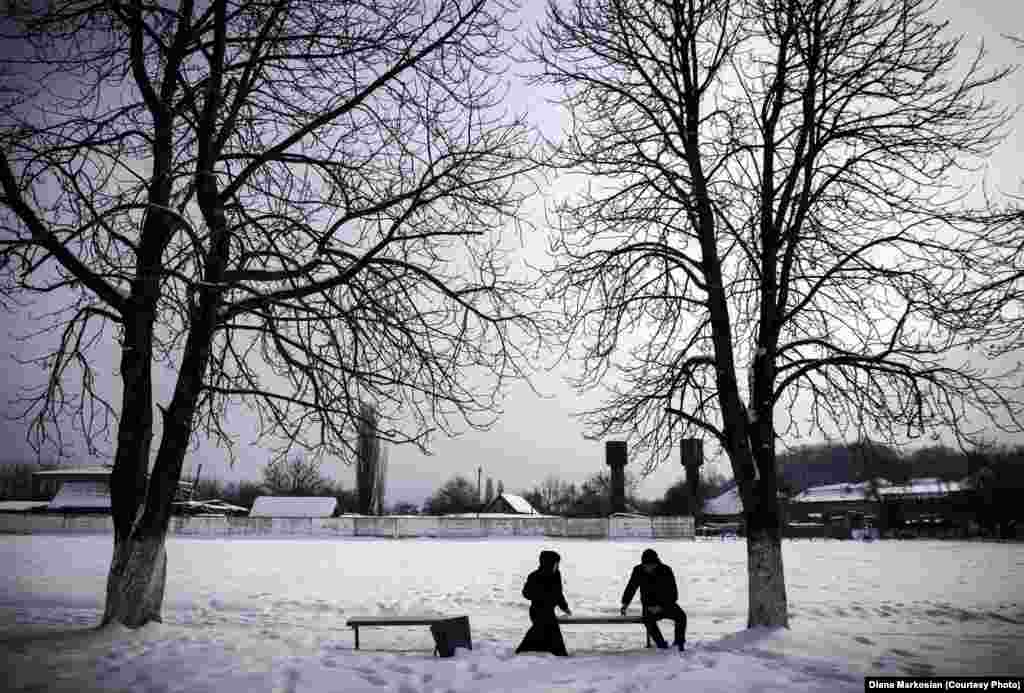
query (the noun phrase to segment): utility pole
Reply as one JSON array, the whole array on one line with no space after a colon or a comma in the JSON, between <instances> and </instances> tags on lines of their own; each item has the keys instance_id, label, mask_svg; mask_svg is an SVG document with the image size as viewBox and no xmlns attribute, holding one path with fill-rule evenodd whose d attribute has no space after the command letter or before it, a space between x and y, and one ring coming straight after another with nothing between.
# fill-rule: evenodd
<instances>
[{"instance_id":1,"label":"utility pole","mask_svg":"<svg viewBox=\"0 0 1024 693\"><path fill-rule=\"evenodd\" d=\"M478 517L482 507L481 483L482 475L482 466L478 466L478 483L477 487L478 499Z\"/></svg>"}]
</instances>

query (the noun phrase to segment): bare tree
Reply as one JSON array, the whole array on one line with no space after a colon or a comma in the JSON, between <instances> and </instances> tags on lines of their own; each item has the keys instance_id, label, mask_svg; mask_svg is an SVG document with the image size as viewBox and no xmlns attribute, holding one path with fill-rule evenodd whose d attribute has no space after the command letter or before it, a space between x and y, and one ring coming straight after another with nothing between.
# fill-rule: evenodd
<instances>
[{"instance_id":1,"label":"bare tree","mask_svg":"<svg viewBox=\"0 0 1024 693\"><path fill-rule=\"evenodd\" d=\"M424 513L438 515L452 513L467 513L479 510L479 488L464 475L456 475L444 483L424 504Z\"/></svg>"},{"instance_id":2,"label":"bare tree","mask_svg":"<svg viewBox=\"0 0 1024 693\"><path fill-rule=\"evenodd\" d=\"M117 418L112 491L115 544L102 621L138 626L160 618L167 564L164 544L172 497L190 441L203 434L230 448L224 417L230 403L242 397L260 416L262 436L281 459L297 448L350 460L360 400L380 406L381 439L427 446L430 432L491 425L502 383L522 375L523 356L509 339L532 332L532 313L518 305L524 294L507 274L500 230L516 220L524 196L530 140L520 121L501 112L506 6L502 0L383 0L371 3L326 3L310 0L127 2L60 0L30 4L2 21L4 53L0 61L0 288L6 301L28 294L64 302L44 323L57 337L57 349L39 356L50 381L25 403L36 445L47 444L72 418L94 447ZM90 355L114 345L120 352L121 400L104 399ZM153 366L165 368L177 377L170 401L154 402Z\"/></svg>"},{"instance_id":3,"label":"bare tree","mask_svg":"<svg viewBox=\"0 0 1024 693\"><path fill-rule=\"evenodd\" d=\"M299 496L316 496L332 490L332 482L324 477L321 471L321 463L319 459L307 459L301 456L294 456L287 459L275 458L262 468L263 485L271 495Z\"/></svg>"},{"instance_id":4,"label":"bare tree","mask_svg":"<svg viewBox=\"0 0 1024 693\"><path fill-rule=\"evenodd\" d=\"M554 265L547 274L550 296L562 307L564 344L583 361L580 390L606 383L607 403L584 416L594 438L630 434L632 449L648 453L647 469L672 458L679 439L704 435L723 447L738 482L748 527L749 626L788 624L777 499L776 438L813 432L895 437L921 435L945 426L967 437L972 416L1019 429L1019 403L1007 395L1014 382L982 367L953 364L946 355L968 343L944 316L950 293L973 283L974 262L993 246L967 243L960 230L985 222L967 207L958 185L996 142L1009 114L983 99L982 91L1008 74L1006 69L986 71L981 52L962 63L959 42L943 36L944 25L930 20L931 0L576 0L549 4L547 19L531 49L540 66L538 79L563 88L571 122L557 149L559 167L588 176L588 185L559 205Z\"/></svg>"},{"instance_id":5,"label":"bare tree","mask_svg":"<svg viewBox=\"0 0 1024 693\"><path fill-rule=\"evenodd\" d=\"M492 477L488 477L486 483L485 487L484 504L486 506L490 504L495 498L495 492L494 485Z\"/></svg>"}]
</instances>

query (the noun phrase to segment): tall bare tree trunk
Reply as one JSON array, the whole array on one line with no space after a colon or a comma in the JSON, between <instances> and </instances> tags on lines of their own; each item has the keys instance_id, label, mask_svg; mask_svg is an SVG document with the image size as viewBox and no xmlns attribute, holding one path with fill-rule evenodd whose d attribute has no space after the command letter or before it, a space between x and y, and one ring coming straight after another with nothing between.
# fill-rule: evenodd
<instances>
[{"instance_id":1,"label":"tall bare tree trunk","mask_svg":"<svg viewBox=\"0 0 1024 693\"><path fill-rule=\"evenodd\" d=\"M151 536L132 536L116 539L106 590L106 602L102 625L118 622L130 627L139 627L151 621L162 622L161 612L166 580L166 562L165 533Z\"/></svg>"},{"instance_id":2,"label":"tall bare tree trunk","mask_svg":"<svg viewBox=\"0 0 1024 693\"><path fill-rule=\"evenodd\" d=\"M779 518L774 488L771 488L771 498L766 506L763 490L758 489L758 506L746 513L748 569L748 626L788 627L788 605L786 593Z\"/></svg>"},{"instance_id":3,"label":"tall bare tree trunk","mask_svg":"<svg viewBox=\"0 0 1024 693\"><path fill-rule=\"evenodd\" d=\"M364 403L360 404L360 420L358 428L356 481L357 481L358 513L369 515L379 511L380 499L382 492L383 475L381 467L381 447L378 435L378 415L374 405Z\"/></svg>"}]
</instances>

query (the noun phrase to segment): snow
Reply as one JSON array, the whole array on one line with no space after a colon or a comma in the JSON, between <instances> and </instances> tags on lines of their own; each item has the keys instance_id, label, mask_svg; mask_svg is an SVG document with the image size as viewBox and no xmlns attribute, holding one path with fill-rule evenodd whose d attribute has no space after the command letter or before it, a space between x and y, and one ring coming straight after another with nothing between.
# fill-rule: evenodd
<instances>
[{"instance_id":1,"label":"snow","mask_svg":"<svg viewBox=\"0 0 1024 693\"><path fill-rule=\"evenodd\" d=\"M499 496L505 499L516 513L529 514L537 514L537 512L529 502L524 498L519 495L504 493Z\"/></svg>"},{"instance_id":2,"label":"snow","mask_svg":"<svg viewBox=\"0 0 1024 693\"><path fill-rule=\"evenodd\" d=\"M740 496L738 485L733 487L712 499L707 500L704 504L703 510L705 514L712 515L737 515L743 512L742 500Z\"/></svg>"},{"instance_id":3,"label":"snow","mask_svg":"<svg viewBox=\"0 0 1024 693\"><path fill-rule=\"evenodd\" d=\"M872 493L871 486L867 481L858 483L843 483L818 486L808 488L791 499L793 503L808 502L838 502L870 499ZM879 484L885 480L879 480Z\"/></svg>"},{"instance_id":4,"label":"snow","mask_svg":"<svg viewBox=\"0 0 1024 693\"><path fill-rule=\"evenodd\" d=\"M108 511L112 508L109 483L105 481L66 481L61 486L57 494L47 505L48 510L79 509L104 510Z\"/></svg>"},{"instance_id":5,"label":"snow","mask_svg":"<svg viewBox=\"0 0 1024 693\"><path fill-rule=\"evenodd\" d=\"M884 496L891 495L895 496L940 497L968 490L967 482L945 482L937 478L916 478L910 480L910 484L891 486L879 489L879 495Z\"/></svg>"},{"instance_id":6,"label":"snow","mask_svg":"<svg viewBox=\"0 0 1024 693\"><path fill-rule=\"evenodd\" d=\"M332 517L337 506L337 499L330 497L295 497L273 496L259 496L254 500L252 508L249 513L250 517L307 518L313 518Z\"/></svg>"},{"instance_id":7,"label":"snow","mask_svg":"<svg viewBox=\"0 0 1024 693\"><path fill-rule=\"evenodd\" d=\"M563 693L667 693L671 691L862 691L864 675L934 674L1021 675L1024 671L1024 544L941 541L786 541L784 556L792 626L790 630L746 629L746 547L743 541L592 541L556 539L387 540L371 539L168 539L168 587L161 622L133 631L116 626L96 631L113 542L110 536L0 535L0 616L0 663L12 691L196 691L251 693L258 691L440 693L559 691ZM687 652L645 650L640 626L564 626L570 658L513 654L528 625L527 606L519 592L541 549L558 550L569 605L578 616L614 614L629 571L649 545L675 570L689 623ZM467 614L475 648L450 659L433 658L428 628L361 628L359 652L344 621L353 615Z\"/></svg>"}]
</instances>

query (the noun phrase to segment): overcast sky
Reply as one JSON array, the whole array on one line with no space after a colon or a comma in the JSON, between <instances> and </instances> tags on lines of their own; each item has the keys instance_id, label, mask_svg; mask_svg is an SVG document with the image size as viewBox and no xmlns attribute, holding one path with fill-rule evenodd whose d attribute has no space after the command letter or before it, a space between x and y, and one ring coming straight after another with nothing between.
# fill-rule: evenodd
<instances>
[{"instance_id":1,"label":"overcast sky","mask_svg":"<svg viewBox=\"0 0 1024 693\"><path fill-rule=\"evenodd\" d=\"M434 439L432 456L424 456L412 447L389 448L388 503L401 500L419 503L450 476L460 473L474 479L480 466L484 476L502 480L508 491L528 488L552 474L575 483L604 468L604 443L584 440L582 427L574 420L573 413L598 402L597 398L581 399L562 383L563 371L540 375L533 385L548 396L539 399L525 384L511 388L498 424L489 432L468 432L454 439ZM1014 0L977 0L971 4L945 0L938 5L938 16L950 18L952 31L966 35L965 53L982 41L991 52L991 65L1024 63L1024 51L1000 35L1004 33L1024 34L1024 4ZM229 417L229 426L239 434L239 462L229 468L226 455L212 444L204 444L186 460L186 474L202 463L204 477L214 476L227 480L259 478L259 468L269 460L266 452L253 445L255 424L241 406ZM31 310L20 309L0 318L7 322L0 330L0 372L6 385L6 399L14 396L19 385L42 383L42 372L19 365L16 359L32 351L16 339L38 324L40 305ZM1024 115L1017 115L1013 132L992 159L988 173L990 185L1004 192L1021 191L1024 167L1020 162L1024 153ZM510 71L512 109L527 109L532 119L552 136L561 128L558 108L545 102L543 92L516 84L516 76ZM0 420L0 460L35 459L26 441L26 424ZM678 464L658 469L641 483L640 494L656 498L683 473ZM543 257L543 200L536 200L531 212L539 233L527 237L523 257ZM1024 73L1018 71L991 95L1003 103L1019 104L1024 93ZM354 485L353 469L328 462L323 469L349 487ZM524 0L523 32L541 15L543 2ZM96 463L72 435L69 439L70 463ZM97 368L117 387L116 354L109 353L109 362ZM157 374L157 385L167 399L172 381ZM720 460L712 460L712 465L726 471ZM8 403L7 412L12 415L18 408Z\"/></svg>"}]
</instances>

